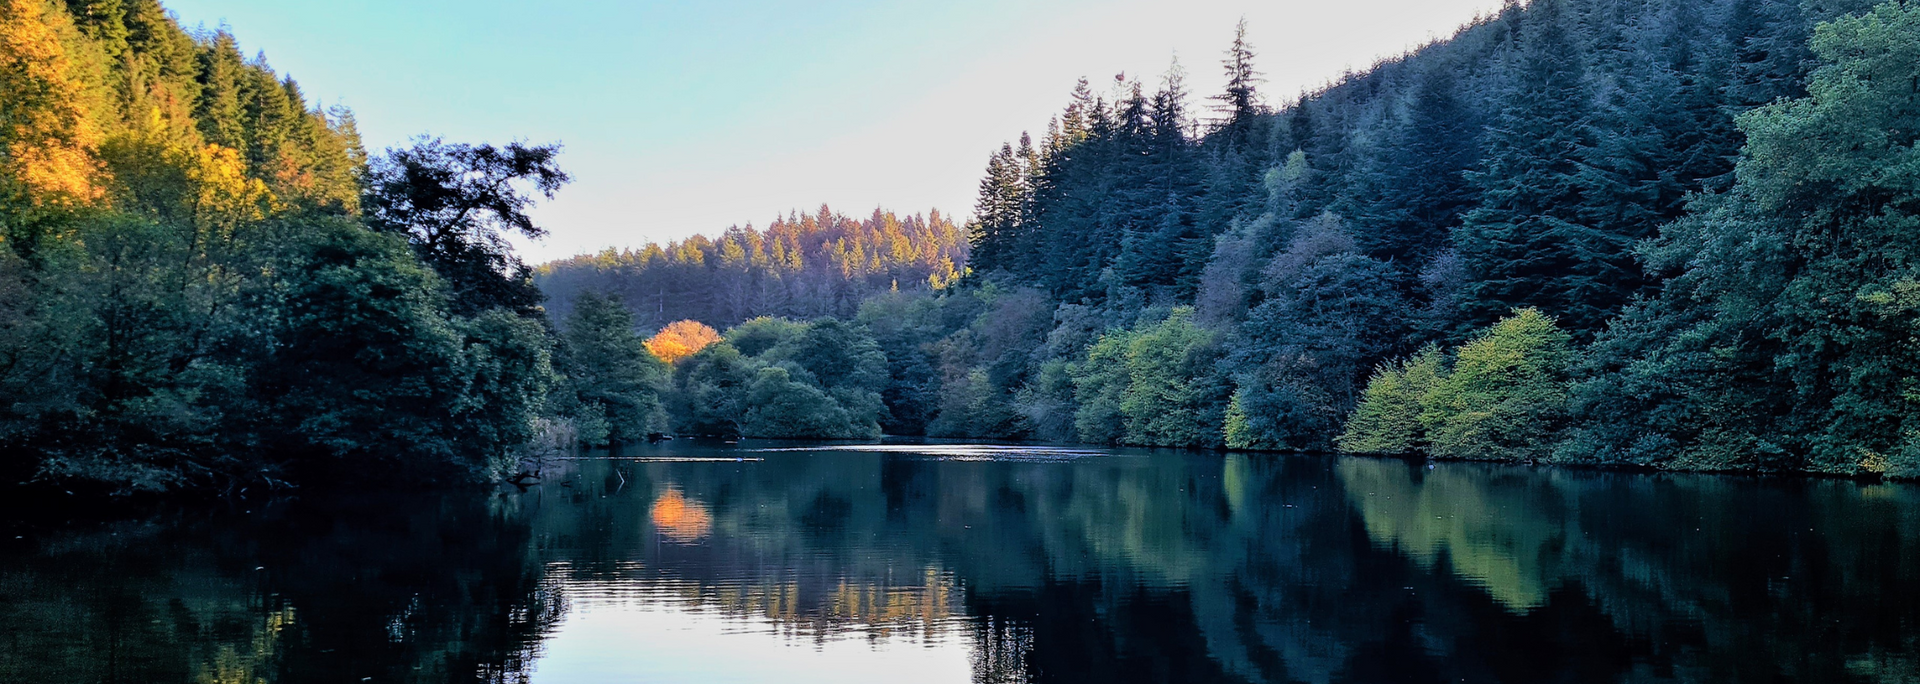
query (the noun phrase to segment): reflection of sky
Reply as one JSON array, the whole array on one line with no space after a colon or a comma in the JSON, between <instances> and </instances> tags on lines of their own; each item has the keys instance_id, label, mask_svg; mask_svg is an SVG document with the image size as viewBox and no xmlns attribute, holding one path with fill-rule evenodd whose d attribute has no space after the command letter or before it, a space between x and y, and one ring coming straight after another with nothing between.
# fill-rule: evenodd
<instances>
[{"instance_id":1,"label":"reflection of sky","mask_svg":"<svg viewBox=\"0 0 1920 684\"><path fill-rule=\"evenodd\" d=\"M1115 455L1112 450L1039 446L977 444L855 444L842 445L754 449L753 451L769 453L788 452L803 452L814 453L831 451L925 457L940 460L971 461L1020 461L1063 462L1082 458L1107 457Z\"/></svg>"},{"instance_id":2,"label":"reflection of sky","mask_svg":"<svg viewBox=\"0 0 1920 684\"><path fill-rule=\"evenodd\" d=\"M929 640L892 638L874 640L858 633L794 638L787 627L759 616L728 615L713 609L636 598L632 599L571 599L569 611L541 646L531 681L537 684L564 684L576 682L899 682L970 682L972 643L959 629Z\"/></svg>"}]
</instances>

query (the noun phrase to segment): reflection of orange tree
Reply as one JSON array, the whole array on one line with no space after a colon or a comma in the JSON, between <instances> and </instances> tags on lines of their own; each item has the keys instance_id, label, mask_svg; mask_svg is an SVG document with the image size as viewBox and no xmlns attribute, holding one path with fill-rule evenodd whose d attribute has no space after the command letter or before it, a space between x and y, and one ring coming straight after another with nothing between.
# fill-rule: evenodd
<instances>
[{"instance_id":1,"label":"reflection of orange tree","mask_svg":"<svg viewBox=\"0 0 1920 684\"><path fill-rule=\"evenodd\" d=\"M700 540L711 532L713 520L705 505L686 498L678 489L670 489L655 499L650 517L653 524L663 534L676 542L689 543Z\"/></svg>"}]
</instances>

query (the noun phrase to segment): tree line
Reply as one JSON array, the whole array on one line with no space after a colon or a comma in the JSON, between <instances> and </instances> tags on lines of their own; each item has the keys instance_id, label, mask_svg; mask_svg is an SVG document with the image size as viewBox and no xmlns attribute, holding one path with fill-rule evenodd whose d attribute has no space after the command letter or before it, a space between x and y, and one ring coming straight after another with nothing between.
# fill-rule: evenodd
<instances>
[{"instance_id":1,"label":"tree line","mask_svg":"<svg viewBox=\"0 0 1920 684\"><path fill-rule=\"evenodd\" d=\"M527 210L570 180L557 165L558 145L452 143L429 137L375 156L364 151L350 111L310 105L293 79L274 72L263 56L244 57L227 31L184 31L156 0L4 0L0 2L0 371L0 452L8 483L115 492L280 490L318 482L457 481L510 476L541 449L570 445L577 416L628 416L639 408L602 400L625 380L589 365L610 354L602 340L561 335L547 319L531 270L506 247L507 234L542 235Z\"/></svg>"},{"instance_id":2,"label":"tree line","mask_svg":"<svg viewBox=\"0 0 1920 684\"><path fill-rule=\"evenodd\" d=\"M632 308L642 326L653 330L679 320L695 320L724 327L765 315L807 319L825 316L850 318L868 295L894 290L938 290L956 282L968 259L967 234L936 209L924 215L903 216L877 209L867 219L853 219L823 206L813 214L790 213L762 228L733 226L714 238L698 235L662 246L652 242L639 249L613 250L551 262L538 268L534 278L550 298L549 310L564 318L577 294L586 291L618 295Z\"/></svg>"},{"instance_id":3,"label":"tree line","mask_svg":"<svg viewBox=\"0 0 1920 684\"><path fill-rule=\"evenodd\" d=\"M1104 93L1083 82L1039 139L1026 135L991 154L973 219L960 229L941 216L852 220L828 210L670 245L531 268L506 248L508 234L542 235L527 209L568 182L555 145L451 143L428 137L376 156L363 151L350 112L315 108L261 57L243 58L226 32L186 32L153 0L7 0L0 21L0 291L0 446L18 479L126 491L270 488L337 479L510 477L541 451L673 434L866 439L883 433L1272 450L1417 451L1462 458L1903 476L1916 474L1913 229L1920 10L1899 2L1544 0L1508 7L1434 43L1276 108L1265 104L1244 26L1223 63L1229 84L1204 111L1191 106L1177 67L1153 87L1120 78Z\"/></svg>"},{"instance_id":4,"label":"tree line","mask_svg":"<svg viewBox=\"0 0 1920 684\"><path fill-rule=\"evenodd\" d=\"M1103 94L1084 80L1041 136L1024 135L991 154L969 231L971 264L959 287L873 295L849 319L881 349L888 371L879 423L889 433L1267 450L1323 450L1710 470L1800 471L1901 476L1920 474L1914 387L1915 187L1910 173L1920 114L1910 86L1919 73L1920 9L1901 2L1800 3L1787 0L1539 0L1512 4L1440 40L1279 107L1264 105L1244 25L1223 60L1228 86L1197 114L1176 66L1153 86L1120 78ZM690 358L695 367L733 353L719 345Z\"/></svg>"}]
</instances>

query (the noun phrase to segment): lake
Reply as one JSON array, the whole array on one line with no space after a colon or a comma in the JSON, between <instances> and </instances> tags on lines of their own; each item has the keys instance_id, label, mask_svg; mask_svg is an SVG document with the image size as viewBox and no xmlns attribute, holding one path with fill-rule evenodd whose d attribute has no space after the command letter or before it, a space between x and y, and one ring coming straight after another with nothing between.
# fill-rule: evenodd
<instances>
[{"instance_id":1,"label":"lake","mask_svg":"<svg viewBox=\"0 0 1920 684\"><path fill-rule=\"evenodd\" d=\"M0 539L0 682L1099 682L1920 682L1920 488L1848 481L1607 472L1355 458L948 444L841 446L678 442L565 463L538 486L416 494L360 493L165 509L141 517L107 520L12 519Z\"/></svg>"}]
</instances>

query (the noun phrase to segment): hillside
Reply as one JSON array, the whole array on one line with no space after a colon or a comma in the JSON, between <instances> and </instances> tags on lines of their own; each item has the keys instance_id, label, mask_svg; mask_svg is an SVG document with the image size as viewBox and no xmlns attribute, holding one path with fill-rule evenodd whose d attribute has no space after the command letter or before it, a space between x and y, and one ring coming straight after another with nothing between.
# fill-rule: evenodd
<instances>
[{"instance_id":1,"label":"hillside","mask_svg":"<svg viewBox=\"0 0 1920 684\"><path fill-rule=\"evenodd\" d=\"M858 221L822 206L815 214L777 218L764 229L734 226L713 239L700 235L668 244L579 256L542 265L535 273L536 281L549 298L548 310L564 317L577 293L587 291L620 296L635 312L641 327L656 329L676 320L695 320L714 326L729 326L757 316L815 317L852 315L868 295L895 290L937 290L955 282L966 266L968 250L965 233L939 212L903 217L876 209L870 217Z\"/></svg>"}]
</instances>

